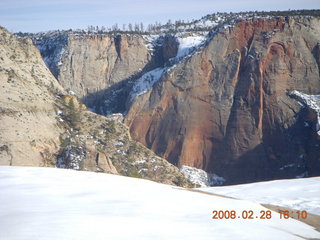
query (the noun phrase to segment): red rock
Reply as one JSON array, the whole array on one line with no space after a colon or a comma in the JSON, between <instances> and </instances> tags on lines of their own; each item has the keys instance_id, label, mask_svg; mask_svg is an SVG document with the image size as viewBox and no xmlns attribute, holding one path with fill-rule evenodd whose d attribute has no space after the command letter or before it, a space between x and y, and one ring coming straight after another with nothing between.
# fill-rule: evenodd
<instances>
[{"instance_id":1,"label":"red rock","mask_svg":"<svg viewBox=\"0 0 320 240\"><path fill-rule=\"evenodd\" d=\"M187 165L218 174L226 179L227 183L242 182L269 179L277 177L293 177L305 170L301 166L308 163L299 157L307 150L301 132L301 119L298 114L301 110L300 106L286 94L287 90L298 90L309 94L320 92L319 69L316 52L320 31L320 19L299 19L286 21L282 18L268 19L244 20L237 23L235 27L227 29L216 34L201 52L181 62L161 79L149 92L137 98L129 109L125 122L129 125L132 135L139 141L176 165ZM295 164L295 168L284 171L279 169L288 164Z\"/></svg>"}]
</instances>

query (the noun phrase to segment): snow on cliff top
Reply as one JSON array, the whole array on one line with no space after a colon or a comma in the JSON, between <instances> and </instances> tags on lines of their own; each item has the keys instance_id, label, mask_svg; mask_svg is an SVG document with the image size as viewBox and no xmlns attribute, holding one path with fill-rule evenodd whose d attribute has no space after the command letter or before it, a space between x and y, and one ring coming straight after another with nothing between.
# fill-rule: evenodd
<instances>
[{"instance_id":1,"label":"snow on cliff top","mask_svg":"<svg viewBox=\"0 0 320 240\"><path fill-rule=\"evenodd\" d=\"M286 180L280 180L263 182L221 187L201 188L201 191L223 195L240 199L257 202L263 204L268 204L285 207L298 210L305 210L314 214L320 215L320 177L315 177L313 178L305 178Z\"/></svg>"},{"instance_id":2,"label":"snow on cliff top","mask_svg":"<svg viewBox=\"0 0 320 240\"><path fill-rule=\"evenodd\" d=\"M0 167L0 239L11 240L37 240L59 239L68 240L75 239L79 240L132 239L176 239L190 240L199 239L217 239L221 240L240 239L246 240L255 239L275 239L275 235L278 240L297 240L302 238L320 238L320 233L316 231L310 226L292 219L280 219L278 213L272 212L272 219L254 219L250 220L238 219L212 220L212 210L234 210L240 213L244 210L252 210L257 214L266 209L259 205L251 202L226 198L189 191L184 189L145 180L112 175L59 169L20 167Z\"/></svg>"}]
</instances>

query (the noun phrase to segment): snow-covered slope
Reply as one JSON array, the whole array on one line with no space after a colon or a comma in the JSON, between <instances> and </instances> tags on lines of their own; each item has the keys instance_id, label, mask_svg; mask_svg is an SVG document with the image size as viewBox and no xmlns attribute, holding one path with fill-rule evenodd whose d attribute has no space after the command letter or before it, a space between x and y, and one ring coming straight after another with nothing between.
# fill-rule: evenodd
<instances>
[{"instance_id":1,"label":"snow-covered slope","mask_svg":"<svg viewBox=\"0 0 320 240\"><path fill-rule=\"evenodd\" d=\"M217 239L221 240L232 239L280 239L292 240L306 238L320 238L320 233L304 223L291 219L279 219L279 215L273 211L271 219L257 219L247 220L241 219L212 220L212 210L234 210L238 212L245 210L252 210L257 214L262 210L267 210L259 205L251 202L231 199L194 192L183 189L139 179L130 178L112 175L57 169L10 167L0 167L0 239L13 240L61 239L65 240L74 239L80 240L113 239L193 239Z\"/></svg>"},{"instance_id":2,"label":"snow-covered slope","mask_svg":"<svg viewBox=\"0 0 320 240\"><path fill-rule=\"evenodd\" d=\"M286 180L280 180L263 182L246 184L232 186L220 187L202 188L199 190L206 192L224 195L226 196L257 202L263 204L270 204L303 211L303 210L320 216L320 177L315 177L313 178L306 178Z\"/></svg>"}]
</instances>

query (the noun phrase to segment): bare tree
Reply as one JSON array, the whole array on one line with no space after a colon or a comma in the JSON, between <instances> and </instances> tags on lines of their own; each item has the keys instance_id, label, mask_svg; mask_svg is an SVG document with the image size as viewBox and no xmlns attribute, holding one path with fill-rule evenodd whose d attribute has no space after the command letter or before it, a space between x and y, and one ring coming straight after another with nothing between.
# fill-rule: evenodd
<instances>
[{"instance_id":1,"label":"bare tree","mask_svg":"<svg viewBox=\"0 0 320 240\"><path fill-rule=\"evenodd\" d=\"M140 28L139 24L135 23L134 27L134 31L137 32L141 31L140 30Z\"/></svg>"},{"instance_id":2,"label":"bare tree","mask_svg":"<svg viewBox=\"0 0 320 240\"><path fill-rule=\"evenodd\" d=\"M131 33L133 30L133 28L131 23L129 23L128 25L128 29Z\"/></svg>"},{"instance_id":3,"label":"bare tree","mask_svg":"<svg viewBox=\"0 0 320 240\"><path fill-rule=\"evenodd\" d=\"M153 32L154 30L154 25L152 24L148 24L147 29L148 32Z\"/></svg>"},{"instance_id":4,"label":"bare tree","mask_svg":"<svg viewBox=\"0 0 320 240\"><path fill-rule=\"evenodd\" d=\"M117 31L119 30L118 25L119 24L114 24L112 27L112 31L116 32Z\"/></svg>"}]
</instances>

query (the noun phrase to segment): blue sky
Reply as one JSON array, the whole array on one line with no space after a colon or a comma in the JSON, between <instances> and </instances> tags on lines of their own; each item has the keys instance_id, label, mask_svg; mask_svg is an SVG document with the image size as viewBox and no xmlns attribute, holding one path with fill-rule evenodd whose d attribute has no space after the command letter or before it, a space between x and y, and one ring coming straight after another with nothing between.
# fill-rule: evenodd
<instances>
[{"instance_id":1,"label":"blue sky","mask_svg":"<svg viewBox=\"0 0 320 240\"><path fill-rule=\"evenodd\" d=\"M156 21L164 23L169 19L173 21L180 19L189 20L196 19L210 13L219 12L234 12L252 10L277 10L300 9L320 9L320 0L156 0L63 0L0 0L0 25L5 27L10 31L15 32L19 31L28 32L34 32L58 29L68 29L85 28L90 25L111 27L113 24L118 23L120 27L124 24L142 22L146 24L155 22Z\"/></svg>"}]
</instances>

